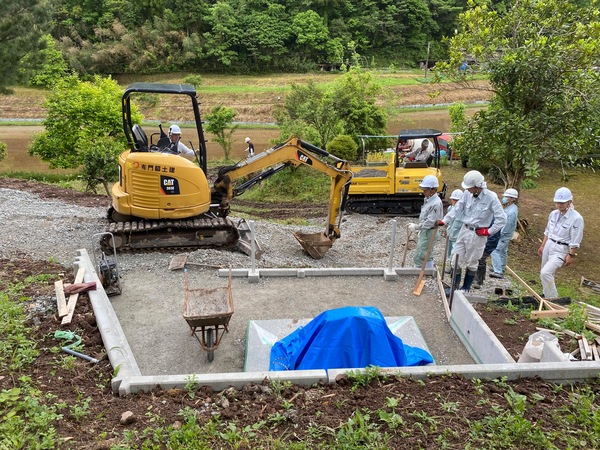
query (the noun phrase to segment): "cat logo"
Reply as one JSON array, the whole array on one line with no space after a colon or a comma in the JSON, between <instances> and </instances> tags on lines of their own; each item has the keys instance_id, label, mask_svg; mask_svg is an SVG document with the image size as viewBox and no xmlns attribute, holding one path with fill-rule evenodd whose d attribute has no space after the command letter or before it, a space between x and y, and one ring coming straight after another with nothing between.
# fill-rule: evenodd
<instances>
[{"instance_id":1,"label":"cat logo","mask_svg":"<svg viewBox=\"0 0 600 450\"><path fill-rule=\"evenodd\" d=\"M178 181L176 178L164 176L161 176L161 190L163 194L168 195L175 195L180 194L179 186Z\"/></svg>"}]
</instances>

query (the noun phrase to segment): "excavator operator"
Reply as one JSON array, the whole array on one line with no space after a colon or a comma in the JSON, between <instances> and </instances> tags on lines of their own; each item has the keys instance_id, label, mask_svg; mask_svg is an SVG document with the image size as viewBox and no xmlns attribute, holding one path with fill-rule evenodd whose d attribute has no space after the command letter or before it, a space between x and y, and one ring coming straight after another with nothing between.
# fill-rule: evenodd
<instances>
[{"instance_id":1,"label":"excavator operator","mask_svg":"<svg viewBox=\"0 0 600 450\"><path fill-rule=\"evenodd\" d=\"M169 127L169 135L170 143L168 147L168 150L170 153L177 154L191 161L194 161L196 156L194 151L184 145L181 141L181 130L179 126L174 124Z\"/></svg>"}]
</instances>

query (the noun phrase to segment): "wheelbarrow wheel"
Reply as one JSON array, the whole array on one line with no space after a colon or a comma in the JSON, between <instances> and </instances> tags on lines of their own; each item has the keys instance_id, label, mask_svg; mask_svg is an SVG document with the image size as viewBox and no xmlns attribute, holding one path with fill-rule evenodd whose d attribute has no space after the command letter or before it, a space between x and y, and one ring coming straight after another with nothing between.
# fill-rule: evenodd
<instances>
[{"instance_id":1,"label":"wheelbarrow wheel","mask_svg":"<svg viewBox=\"0 0 600 450\"><path fill-rule=\"evenodd\" d=\"M211 328L207 328L206 333L206 344L208 348L212 349L207 352L207 358L210 363L214 360L214 348L213 350L214 342L214 330L211 326Z\"/></svg>"}]
</instances>

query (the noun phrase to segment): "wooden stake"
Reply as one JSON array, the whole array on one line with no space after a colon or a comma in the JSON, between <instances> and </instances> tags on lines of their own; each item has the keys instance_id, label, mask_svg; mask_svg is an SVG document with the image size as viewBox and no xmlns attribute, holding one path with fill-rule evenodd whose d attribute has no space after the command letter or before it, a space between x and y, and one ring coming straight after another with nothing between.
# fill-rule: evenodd
<instances>
[{"instance_id":1,"label":"wooden stake","mask_svg":"<svg viewBox=\"0 0 600 450\"><path fill-rule=\"evenodd\" d=\"M434 244L437 231L437 226L435 226L429 244L419 275L417 282L413 291L413 294L419 296L421 293L425 283L423 279L424 273L428 259Z\"/></svg>"},{"instance_id":2,"label":"wooden stake","mask_svg":"<svg viewBox=\"0 0 600 450\"><path fill-rule=\"evenodd\" d=\"M401 268L402 267L406 266L405 265L408 249L409 240L410 236L410 229L408 224L407 226L406 235L406 239L403 256Z\"/></svg>"},{"instance_id":3,"label":"wooden stake","mask_svg":"<svg viewBox=\"0 0 600 450\"><path fill-rule=\"evenodd\" d=\"M57 299L57 303L58 313L59 317L62 317L68 314L68 310L65 296L64 292L63 281L58 279L55 283L55 291Z\"/></svg>"},{"instance_id":4,"label":"wooden stake","mask_svg":"<svg viewBox=\"0 0 600 450\"><path fill-rule=\"evenodd\" d=\"M69 324L71 322L74 312L75 307L79 294L79 293L70 295L69 300L67 305L68 311L67 315L63 317L62 322L61 320L61 325ZM83 281L85 270L85 266L83 266L78 269L75 279L74 283L80 283Z\"/></svg>"},{"instance_id":5,"label":"wooden stake","mask_svg":"<svg viewBox=\"0 0 600 450\"><path fill-rule=\"evenodd\" d=\"M510 268L510 267L506 266L505 269L523 285L541 304L543 300L543 298L536 292Z\"/></svg>"}]
</instances>

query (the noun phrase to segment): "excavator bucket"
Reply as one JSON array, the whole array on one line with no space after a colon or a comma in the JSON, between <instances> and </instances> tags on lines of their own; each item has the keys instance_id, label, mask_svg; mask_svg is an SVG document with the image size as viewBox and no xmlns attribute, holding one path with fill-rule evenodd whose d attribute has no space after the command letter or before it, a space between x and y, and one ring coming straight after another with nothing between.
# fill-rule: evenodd
<instances>
[{"instance_id":1,"label":"excavator bucket","mask_svg":"<svg viewBox=\"0 0 600 450\"><path fill-rule=\"evenodd\" d=\"M331 247L334 241L332 240L323 233L302 233L294 232L293 234L307 253L314 259L321 259Z\"/></svg>"}]
</instances>

